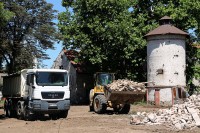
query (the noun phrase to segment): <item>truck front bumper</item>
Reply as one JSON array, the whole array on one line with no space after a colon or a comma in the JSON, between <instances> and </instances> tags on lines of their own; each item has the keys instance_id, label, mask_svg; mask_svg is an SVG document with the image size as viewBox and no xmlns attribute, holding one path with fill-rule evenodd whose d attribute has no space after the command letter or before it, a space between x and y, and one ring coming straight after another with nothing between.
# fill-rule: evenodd
<instances>
[{"instance_id":1,"label":"truck front bumper","mask_svg":"<svg viewBox=\"0 0 200 133\"><path fill-rule=\"evenodd\" d=\"M44 112L55 111L60 111L69 110L70 108L70 100L66 99L67 100L55 101L51 101L37 100L33 100L29 102L29 106L30 110L36 112L34 111L38 112L37 111L43 112L42 111Z\"/></svg>"}]
</instances>

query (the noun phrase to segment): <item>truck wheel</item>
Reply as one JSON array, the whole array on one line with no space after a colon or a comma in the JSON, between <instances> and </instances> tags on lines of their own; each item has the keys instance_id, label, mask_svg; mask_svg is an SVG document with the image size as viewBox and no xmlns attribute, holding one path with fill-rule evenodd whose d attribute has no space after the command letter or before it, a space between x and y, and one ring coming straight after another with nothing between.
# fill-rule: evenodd
<instances>
[{"instance_id":1,"label":"truck wheel","mask_svg":"<svg viewBox=\"0 0 200 133\"><path fill-rule=\"evenodd\" d=\"M6 116L10 118L12 117L12 115L10 107L7 107L6 114L7 112Z\"/></svg>"},{"instance_id":2,"label":"truck wheel","mask_svg":"<svg viewBox=\"0 0 200 133\"><path fill-rule=\"evenodd\" d=\"M49 117L53 120L57 120L59 116L59 114L49 114Z\"/></svg>"},{"instance_id":3,"label":"truck wheel","mask_svg":"<svg viewBox=\"0 0 200 133\"><path fill-rule=\"evenodd\" d=\"M36 120L40 120L43 119L44 115L45 114L39 113L35 113L34 115L34 119Z\"/></svg>"},{"instance_id":4,"label":"truck wheel","mask_svg":"<svg viewBox=\"0 0 200 133\"><path fill-rule=\"evenodd\" d=\"M8 111L7 113L8 109L7 111L8 105L7 101L8 102L9 101L5 100L4 105L4 111L7 118L8 116Z\"/></svg>"},{"instance_id":5,"label":"truck wheel","mask_svg":"<svg viewBox=\"0 0 200 133\"><path fill-rule=\"evenodd\" d=\"M119 109L118 113L121 114L128 114L130 110L130 104L126 104L120 109Z\"/></svg>"},{"instance_id":6,"label":"truck wheel","mask_svg":"<svg viewBox=\"0 0 200 133\"><path fill-rule=\"evenodd\" d=\"M6 117L12 118L13 116L13 111L11 109L11 103L10 102L6 100L4 104L4 106L5 110L4 108L6 115Z\"/></svg>"},{"instance_id":7,"label":"truck wheel","mask_svg":"<svg viewBox=\"0 0 200 133\"><path fill-rule=\"evenodd\" d=\"M17 106L17 118L22 120L24 117L24 112L23 105L20 103L18 103Z\"/></svg>"},{"instance_id":8,"label":"truck wheel","mask_svg":"<svg viewBox=\"0 0 200 133\"><path fill-rule=\"evenodd\" d=\"M30 110L29 110L27 105L25 105L24 108L24 119L27 121L33 121L34 120L34 116L35 115L31 114Z\"/></svg>"},{"instance_id":9,"label":"truck wheel","mask_svg":"<svg viewBox=\"0 0 200 133\"><path fill-rule=\"evenodd\" d=\"M105 112L107 107L107 101L104 95L97 95L94 99L94 103L93 101L94 107L94 111L99 114L101 114Z\"/></svg>"},{"instance_id":10,"label":"truck wheel","mask_svg":"<svg viewBox=\"0 0 200 133\"><path fill-rule=\"evenodd\" d=\"M60 118L66 118L68 114L68 110L64 111L61 111L59 115L60 115Z\"/></svg>"}]
</instances>

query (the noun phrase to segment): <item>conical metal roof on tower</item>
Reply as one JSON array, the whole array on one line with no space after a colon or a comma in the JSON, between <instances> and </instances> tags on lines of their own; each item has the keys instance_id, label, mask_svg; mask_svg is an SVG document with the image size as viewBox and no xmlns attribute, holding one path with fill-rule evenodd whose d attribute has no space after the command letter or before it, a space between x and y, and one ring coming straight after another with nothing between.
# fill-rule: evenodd
<instances>
[{"instance_id":1,"label":"conical metal roof on tower","mask_svg":"<svg viewBox=\"0 0 200 133\"><path fill-rule=\"evenodd\" d=\"M185 32L177 28L171 24L171 20L173 19L169 18L171 17L165 16L161 18L160 21L160 26L155 29L151 31L147 34L146 33L145 37L157 35L163 35L170 34L181 35L188 36L188 33Z\"/></svg>"}]
</instances>

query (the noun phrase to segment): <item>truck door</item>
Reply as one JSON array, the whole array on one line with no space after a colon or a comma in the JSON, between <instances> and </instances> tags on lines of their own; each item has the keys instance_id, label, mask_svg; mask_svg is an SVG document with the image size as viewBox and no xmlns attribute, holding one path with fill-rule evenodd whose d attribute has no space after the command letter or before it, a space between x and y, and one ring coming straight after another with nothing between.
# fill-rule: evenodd
<instances>
[{"instance_id":1,"label":"truck door","mask_svg":"<svg viewBox=\"0 0 200 133\"><path fill-rule=\"evenodd\" d=\"M27 81L28 91L28 95L30 101L32 99L33 89L35 88L34 83L34 74L28 74L27 77Z\"/></svg>"}]
</instances>

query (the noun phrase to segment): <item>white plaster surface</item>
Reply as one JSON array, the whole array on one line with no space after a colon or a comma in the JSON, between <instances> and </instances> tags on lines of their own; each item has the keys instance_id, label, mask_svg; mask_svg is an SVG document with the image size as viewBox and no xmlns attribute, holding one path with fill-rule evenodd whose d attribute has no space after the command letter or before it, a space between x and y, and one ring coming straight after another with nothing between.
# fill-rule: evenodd
<instances>
[{"instance_id":1,"label":"white plaster surface","mask_svg":"<svg viewBox=\"0 0 200 133\"><path fill-rule=\"evenodd\" d=\"M185 73L186 65L185 42L185 37L180 35L158 35L156 36L149 36L147 39L148 44L147 45L147 80L148 82L152 81L155 82L155 86L186 86L186 77ZM160 101L163 102L172 102L172 97L171 88L167 88L165 89L161 89L160 92ZM150 89L148 93L149 97L148 96L149 101L154 101L154 90ZM159 69L163 70L163 74L159 74L158 71Z\"/></svg>"}]
</instances>

